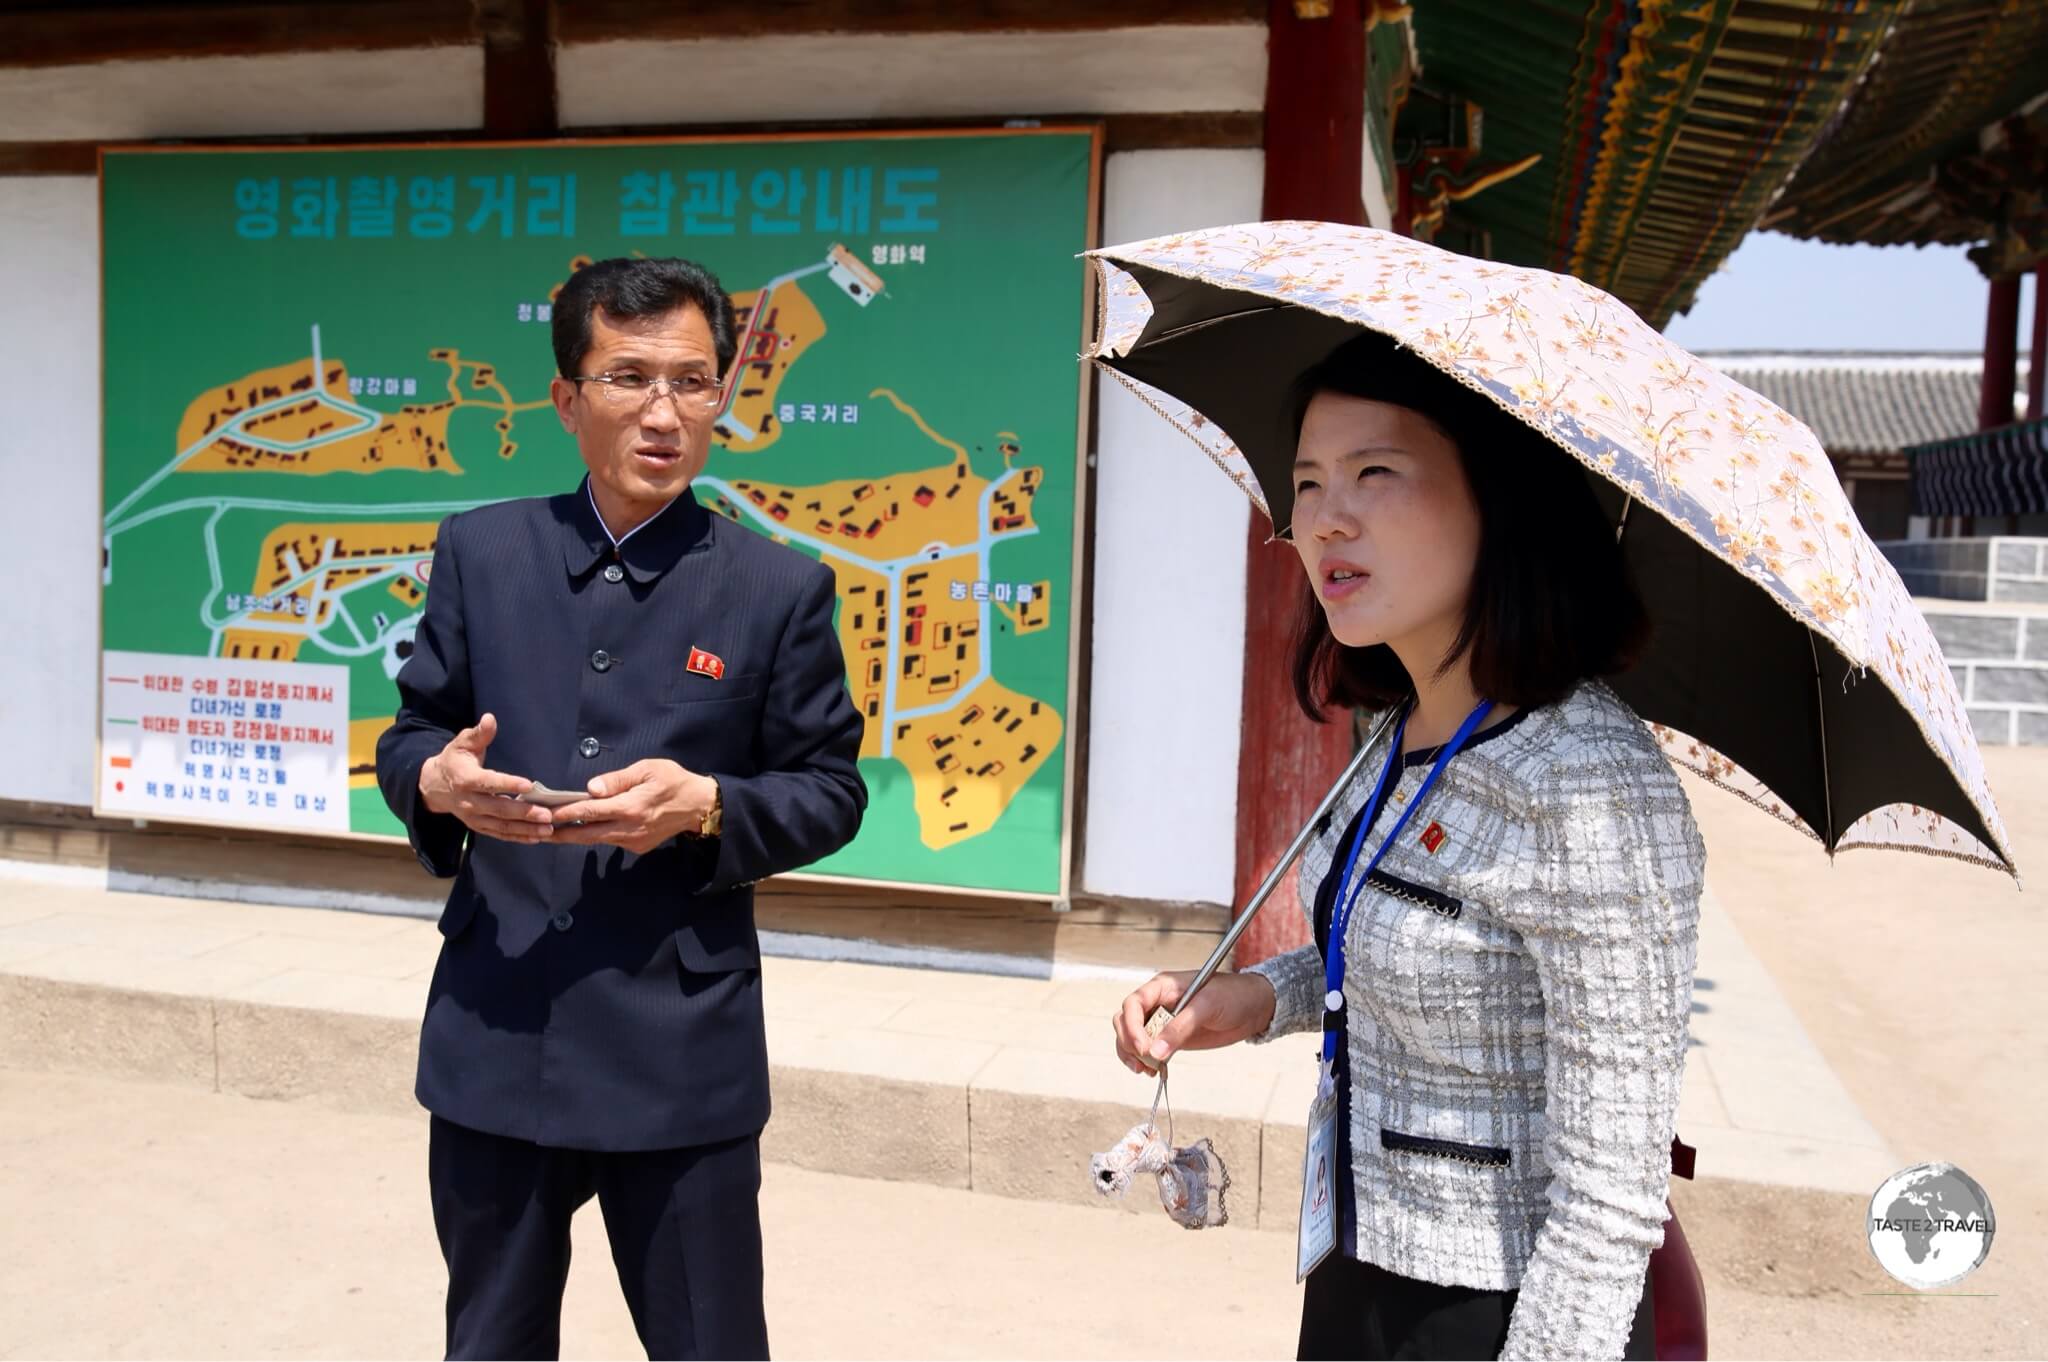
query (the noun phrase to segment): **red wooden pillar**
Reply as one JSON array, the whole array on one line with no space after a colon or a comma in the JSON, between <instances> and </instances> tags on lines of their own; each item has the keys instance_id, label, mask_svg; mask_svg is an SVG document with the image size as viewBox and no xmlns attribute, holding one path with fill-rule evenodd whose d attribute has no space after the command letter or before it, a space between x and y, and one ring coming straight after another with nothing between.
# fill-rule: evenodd
<instances>
[{"instance_id":1,"label":"red wooden pillar","mask_svg":"<svg viewBox=\"0 0 2048 1362\"><path fill-rule=\"evenodd\" d=\"M2029 355L2029 375L2027 385L2027 416L2031 421L2044 417L2044 377L2048 377L2048 261L2036 266L2034 274L2034 296Z\"/></svg>"},{"instance_id":2,"label":"red wooden pillar","mask_svg":"<svg viewBox=\"0 0 2048 1362\"><path fill-rule=\"evenodd\" d=\"M1990 282L1980 394L1979 430L1986 430L2012 424L2016 386L2016 353L2021 276L2012 275L1994 279Z\"/></svg>"},{"instance_id":3,"label":"red wooden pillar","mask_svg":"<svg viewBox=\"0 0 2048 1362\"><path fill-rule=\"evenodd\" d=\"M1340 717L1323 726L1303 717L1293 697L1288 666L1294 623L1305 580L1299 558L1290 544L1268 541L1273 528L1254 511L1247 550L1246 634L1237 815L1236 904L1247 902L1354 752L1351 725ZM1263 217L1364 223L1361 178L1365 131L1366 35L1359 0L1304 3L1299 0L1269 0L1269 60L1264 122ZM1291 874L1241 939L1235 954L1240 967L1283 952L1310 940Z\"/></svg>"}]
</instances>

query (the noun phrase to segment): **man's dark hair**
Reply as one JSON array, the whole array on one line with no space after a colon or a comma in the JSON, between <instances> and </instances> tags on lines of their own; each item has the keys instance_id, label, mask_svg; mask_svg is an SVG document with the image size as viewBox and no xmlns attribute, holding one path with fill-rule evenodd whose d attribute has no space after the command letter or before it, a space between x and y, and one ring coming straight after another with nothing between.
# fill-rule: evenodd
<instances>
[{"instance_id":1,"label":"man's dark hair","mask_svg":"<svg viewBox=\"0 0 2048 1362\"><path fill-rule=\"evenodd\" d=\"M685 306L695 306L705 317L711 329L720 376L725 375L737 348L732 301L715 276L699 264L679 258L614 258L592 263L573 273L556 298L552 318L552 342L560 376L577 378L592 342L592 315L597 308L613 318L660 317Z\"/></svg>"},{"instance_id":2,"label":"man's dark hair","mask_svg":"<svg viewBox=\"0 0 2048 1362\"><path fill-rule=\"evenodd\" d=\"M1407 408L1429 419L1457 448L1480 515L1480 544L1463 626L1440 668L1467 657L1476 692L1498 703L1530 708L1560 701L1581 679L1626 671L1648 637L1648 616L1631 580L1611 522L1578 463L1485 397L1382 336L1370 334L1344 344L1297 380L1290 398L1297 438L1309 403L1320 392L1336 393ZM1292 661L1292 680L1300 707L1320 723L1328 705L1381 709L1408 696L1414 685L1393 651L1384 644L1352 649L1335 640L1312 582L1304 584Z\"/></svg>"}]
</instances>

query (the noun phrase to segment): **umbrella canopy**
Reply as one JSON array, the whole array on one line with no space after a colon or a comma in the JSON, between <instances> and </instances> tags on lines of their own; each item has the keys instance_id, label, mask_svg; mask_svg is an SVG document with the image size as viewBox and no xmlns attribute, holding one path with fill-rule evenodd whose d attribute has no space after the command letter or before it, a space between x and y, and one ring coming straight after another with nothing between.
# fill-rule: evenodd
<instances>
[{"instance_id":1,"label":"umbrella canopy","mask_svg":"<svg viewBox=\"0 0 2048 1362\"><path fill-rule=\"evenodd\" d=\"M1101 276L1099 335L1089 355L1197 443L1287 534L1295 447L1290 389L1303 372L1364 329L1391 338L1515 418L1529 435L1529 456L1575 458L1614 522L1654 627L1648 651L1614 686L1653 728L1670 758L1817 837L1828 850L1884 846L1945 855L2016 873L1960 695L1927 623L1891 566L1861 529L1817 439L1790 415L1669 341L1608 294L1570 276L1476 260L1388 232L1325 223L1269 222L1185 233L1091 252Z\"/></svg>"}]
</instances>

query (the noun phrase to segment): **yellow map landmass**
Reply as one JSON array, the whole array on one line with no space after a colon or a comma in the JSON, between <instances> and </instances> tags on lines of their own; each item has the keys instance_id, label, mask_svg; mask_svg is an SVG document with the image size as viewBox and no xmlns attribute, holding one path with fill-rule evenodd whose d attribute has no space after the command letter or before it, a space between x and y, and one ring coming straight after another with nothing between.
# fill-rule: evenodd
<instances>
[{"instance_id":1,"label":"yellow map landmass","mask_svg":"<svg viewBox=\"0 0 2048 1362\"><path fill-rule=\"evenodd\" d=\"M937 851L990 830L1023 785L1038 771L1059 741L1064 727L1058 713L989 678L972 687L955 707L940 714L897 722L894 755L910 772L923 843Z\"/></svg>"},{"instance_id":2,"label":"yellow map landmass","mask_svg":"<svg viewBox=\"0 0 2048 1362\"><path fill-rule=\"evenodd\" d=\"M826 333L826 323L813 301L792 281L770 290L756 290L733 295L735 321L740 337L731 375L732 392L714 427L723 446L736 453L758 453L779 440L782 426L776 408L781 385L791 366Z\"/></svg>"},{"instance_id":3,"label":"yellow map landmass","mask_svg":"<svg viewBox=\"0 0 2048 1362\"><path fill-rule=\"evenodd\" d=\"M811 537L831 540L836 551L882 561L906 557L934 544L952 545L975 542L979 497L988 484L962 463L868 480L844 480L804 487L734 479L730 486L778 525Z\"/></svg>"},{"instance_id":4,"label":"yellow map landmass","mask_svg":"<svg viewBox=\"0 0 2048 1362\"><path fill-rule=\"evenodd\" d=\"M428 357L447 366L447 401L404 404L396 414L379 414L374 425L366 424L360 404L340 396L348 392L348 367L340 360L323 360L324 390L315 392L312 357L261 370L204 392L189 403L178 425L177 447L184 451L220 433L179 465L179 472L281 472L316 475L340 472L371 473L393 468L454 474L463 472L449 445L449 421L455 410L479 405L498 412L499 457L511 458L519 447L511 438L515 414L551 405L547 400L517 403L488 362L465 360L457 349L437 348Z\"/></svg>"},{"instance_id":5,"label":"yellow map landmass","mask_svg":"<svg viewBox=\"0 0 2048 1362\"><path fill-rule=\"evenodd\" d=\"M360 417L322 400L313 391L311 357L257 372L199 395L188 406L178 427L178 449L187 449L213 431L222 430L220 437L180 465L180 472L288 472L315 475L336 472L368 473L390 468L461 473L448 445L448 422L457 402L407 405L372 428L337 436L332 433L363 425ZM347 367L338 361L324 362L328 392L347 392ZM255 407L287 397L303 392L304 400L247 418L228 428ZM307 446L289 452L264 448L237 437L241 432L276 445Z\"/></svg>"},{"instance_id":6,"label":"yellow map landmass","mask_svg":"<svg viewBox=\"0 0 2048 1362\"><path fill-rule=\"evenodd\" d=\"M219 656L281 661L295 660L302 640L329 623L337 594L367 579L391 578L388 588L402 600L416 599L429 568L439 523L423 522L289 522L272 528L259 551L249 596L265 608L230 605L230 613L243 613L248 627L228 627L222 634Z\"/></svg>"},{"instance_id":7,"label":"yellow map landmass","mask_svg":"<svg viewBox=\"0 0 2048 1362\"><path fill-rule=\"evenodd\" d=\"M974 597L976 558L956 557L904 572L902 583L895 703L896 712L939 711L896 721L891 755L910 772L923 843L938 851L988 831L1061 739L1063 724L1057 711L994 680L989 664L989 640L982 635L980 604ZM864 736L863 755L881 756L881 725L872 723Z\"/></svg>"},{"instance_id":8,"label":"yellow map landmass","mask_svg":"<svg viewBox=\"0 0 2048 1362\"><path fill-rule=\"evenodd\" d=\"M869 479L851 479L806 486L734 478L729 485L776 525L803 535L832 541L834 551L882 561L910 556L930 547L968 545L980 539L980 502L990 480L974 472L965 447L934 432L917 412L887 388L869 394L890 401L927 435L955 455L952 464ZM999 534L1033 530L1032 502L1043 479L1043 468L1025 467L990 499L988 531ZM715 495L711 507L735 519L742 518L727 498ZM1006 457L1016 446L1005 444Z\"/></svg>"},{"instance_id":9,"label":"yellow map landmass","mask_svg":"<svg viewBox=\"0 0 2048 1362\"><path fill-rule=\"evenodd\" d=\"M836 559L826 559L835 574L840 604L837 626L846 665L848 686L856 705L868 722L859 756L878 757L882 756L881 723L886 695L888 658L887 617L889 594L885 575Z\"/></svg>"},{"instance_id":10,"label":"yellow map landmass","mask_svg":"<svg viewBox=\"0 0 2048 1362\"><path fill-rule=\"evenodd\" d=\"M349 762L348 782L351 789L372 788L376 787L375 755L377 742L394 721L393 715L353 720L349 724L348 748Z\"/></svg>"},{"instance_id":11,"label":"yellow map landmass","mask_svg":"<svg viewBox=\"0 0 2048 1362\"><path fill-rule=\"evenodd\" d=\"M1050 603L1051 583L1049 579L1032 584L1033 594L1031 600L1019 603L997 603L996 607L1010 622L1013 629L1020 635L1036 632L1049 626L1050 620Z\"/></svg>"},{"instance_id":12,"label":"yellow map landmass","mask_svg":"<svg viewBox=\"0 0 2048 1362\"><path fill-rule=\"evenodd\" d=\"M1040 467L1015 467L1020 451L1012 432L1000 433L1007 472L996 486L973 470L966 447L941 435L895 393L880 388L869 396L884 398L954 457L950 464L868 479L796 487L743 478L700 491L713 511L791 542L828 545L821 557L834 573L840 602L837 625L853 701L867 719L860 756L896 759L910 772L923 843L937 850L987 832L1062 739L1064 721L1053 709L994 680L983 613L991 605L1020 635L1048 627L1051 582L1031 583L1030 600L1014 599L1015 584L981 581L983 539L1034 530L1033 502L1044 476Z\"/></svg>"}]
</instances>

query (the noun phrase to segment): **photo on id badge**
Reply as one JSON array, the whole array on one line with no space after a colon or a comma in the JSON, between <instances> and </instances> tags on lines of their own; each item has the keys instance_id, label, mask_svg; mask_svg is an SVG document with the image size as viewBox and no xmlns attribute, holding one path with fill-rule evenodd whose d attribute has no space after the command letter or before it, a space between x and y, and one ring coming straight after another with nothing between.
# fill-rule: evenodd
<instances>
[{"instance_id":1,"label":"photo on id badge","mask_svg":"<svg viewBox=\"0 0 2048 1362\"><path fill-rule=\"evenodd\" d=\"M1333 1251L1336 1241L1332 1179L1330 1162L1334 1152L1337 1114L1333 1081L1326 1067L1310 1112L1303 1166L1303 1189L1297 1247L1297 1281L1303 1281Z\"/></svg>"}]
</instances>

